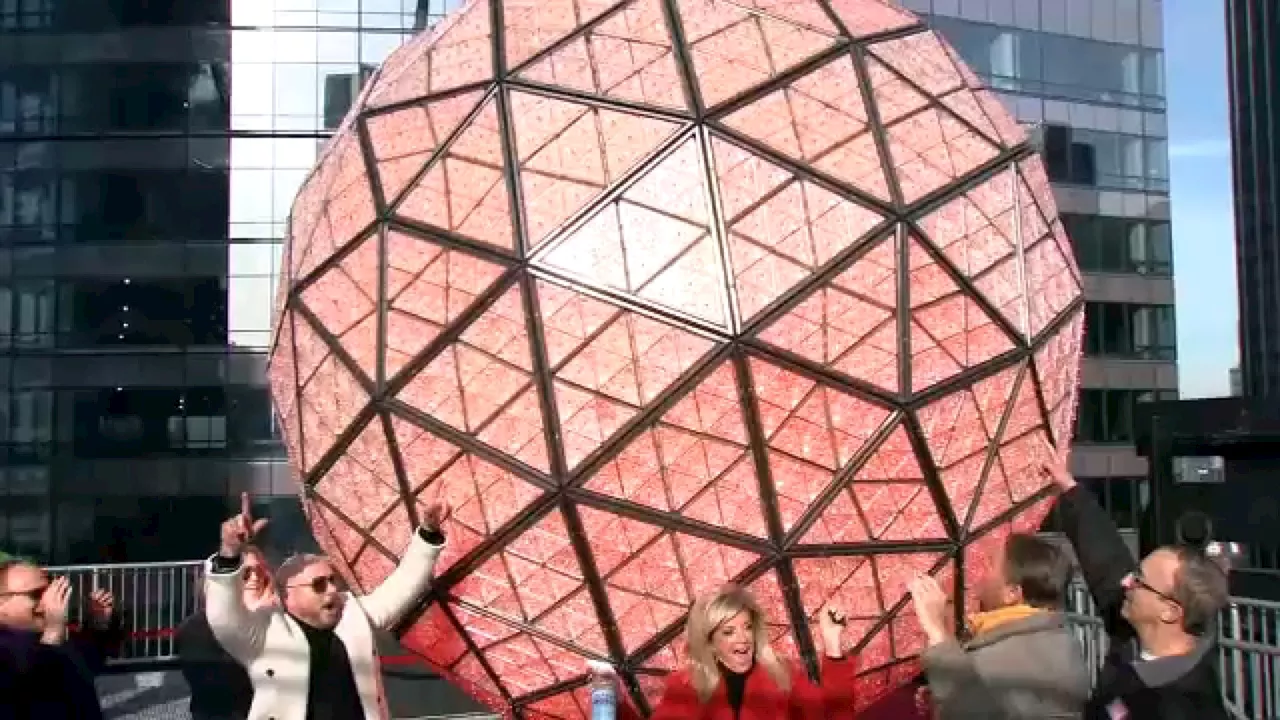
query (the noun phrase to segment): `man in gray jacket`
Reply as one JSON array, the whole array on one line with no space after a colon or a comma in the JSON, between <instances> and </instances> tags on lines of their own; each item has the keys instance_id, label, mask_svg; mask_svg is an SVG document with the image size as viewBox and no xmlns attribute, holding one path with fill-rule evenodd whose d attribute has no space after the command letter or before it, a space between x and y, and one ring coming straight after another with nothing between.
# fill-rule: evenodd
<instances>
[{"instance_id":1,"label":"man in gray jacket","mask_svg":"<svg viewBox=\"0 0 1280 720\"><path fill-rule=\"evenodd\" d=\"M914 608L929 643L921 658L938 720L1045 720L1053 718L1080 718L1091 687L1083 654L1062 613L1066 588L1071 572L1070 560L1052 544L1032 536L1016 534L1008 537L1003 557L988 575L978 580L979 612L968 618L967 639L961 642L950 628L951 605L933 577L917 578L910 587Z\"/></svg>"}]
</instances>

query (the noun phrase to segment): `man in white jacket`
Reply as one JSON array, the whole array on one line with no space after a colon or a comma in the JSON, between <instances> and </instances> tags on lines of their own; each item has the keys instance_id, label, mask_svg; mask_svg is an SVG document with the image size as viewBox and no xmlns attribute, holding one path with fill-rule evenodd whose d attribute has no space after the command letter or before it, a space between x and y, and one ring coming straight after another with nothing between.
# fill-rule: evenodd
<instances>
[{"instance_id":1,"label":"man in white jacket","mask_svg":"<svg viewBox=\"0 0 1280 720\"><path fill-rule=\"evenodd\" d=\"M324 556L308 555L288 559L275 574L282 605L249 609L243 599L244 570L241 557L246 546L265 525L266 519L253 519L248 494L243 494L241 512L222 524L219 552L206 562L205 603L209 624L217 641L247 670L255 693L247 720L388 720L388 713L375 646L374 629L390 629L427 593L434 565L445 541L440 529L450 510L446 503L432 503L424 513L423 526L414 533L397 568L370 595L358 596L343 591L340 577Z\"/></svg>"}]
</instances>

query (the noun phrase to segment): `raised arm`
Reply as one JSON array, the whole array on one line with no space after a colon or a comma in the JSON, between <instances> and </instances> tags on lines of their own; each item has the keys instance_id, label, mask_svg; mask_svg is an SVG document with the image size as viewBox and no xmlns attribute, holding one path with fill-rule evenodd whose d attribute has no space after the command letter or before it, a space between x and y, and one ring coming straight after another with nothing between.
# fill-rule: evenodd
<instances>
[{"instance_id":1,"label":"raised arm","mask_svg":"<svg viewBox=\"0 0 1280 720\"><path fill-rule=\"evenodd\" d=\"M358 601L374 626L389 630L399 622L403 616L415 606L427 592L432 580L434 567L446 539L440 530L450 511L448 503L436 502L427 507L423 517L423 526L415 532L399 564L385 580L370 593Z\"/></svg>"},{"instance_id":2,"label":"raised arm","mask_svg":"<svg viewBox=\"0 0 1280 720\"><path fill-rule=\"evenodd\" d=\"M242 493L240 513L222 524L219 552L205 561L204 592L205 614L212 633L225 650L241 664L246 665L261 654L272 613L268 608L252 611L244 603L244 570L242 555L245 546L266 524L266 519L253 519L248 493Z\"/></svg>"},{"instance_id":3,"label":"raised arm","mask_svg":"<svg viewBox=\"0 0 1280 720\"><path fill-rule=\"evenodd\" d=\"M1125 577L1137 570L1137 563L1113 521L1088 490L1078 484L1064 464L1047 465L1044 471L1061 491L1058 506L1063 529L1073 548L1086 584L1104 617L1118 611L1124 596L1122 585Z\"/></svg>"},{"instance_id":4,"label":"raised arm","mask_svg":"<svg viewBox=\"0 0 1280 720\"><path fill-rule=\"evenodd\" d=\"M857 668L856 660L844 654L842 638L846 623L844 611L831 605L819 611L818 619L821 659L819 679L817 684L812 683L804 672L798 668L793 673L791 716L797 719L818 720L852 720L856 717L854 692Z\"/></svg>"}]
</instances>

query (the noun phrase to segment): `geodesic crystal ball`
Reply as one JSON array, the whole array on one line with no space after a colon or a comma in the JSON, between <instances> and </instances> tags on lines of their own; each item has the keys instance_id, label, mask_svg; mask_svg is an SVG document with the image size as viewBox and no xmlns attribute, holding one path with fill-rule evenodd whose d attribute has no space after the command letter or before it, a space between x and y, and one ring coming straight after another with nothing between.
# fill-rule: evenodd
<instances>
[{"instance_id":1,"label":"geodesic crystal ball","mask_svg":"<svg viewBox=\"0 0 1280 720\"><path fill-rule=\"evenodd\" d=\"M861 703L909 678L924 638L905 606L906 580L926 570L962 588L983 572L1011 530L1035 530L1050 502L1035 466L1065 446L1071 434L1081 349L1082 289L1044 171L1019 127L940 39L908 13L874 0L475 0L394 53L367 86L301 190L291 215L270 371L279 417L314 532L354 585L367 591L388 576L429 500L445 497L455 509L432 593L405 623L404 644L487 705L531 717L587 718L585 659L606 659L621 667L634 703L650 708L667 672L682 663L681 628L692 598L732 579L753 588L770 612L779 649L813 661L812 616L833 598L850 612L848 644L862 658Z\"/></svg>"}]
</instances>

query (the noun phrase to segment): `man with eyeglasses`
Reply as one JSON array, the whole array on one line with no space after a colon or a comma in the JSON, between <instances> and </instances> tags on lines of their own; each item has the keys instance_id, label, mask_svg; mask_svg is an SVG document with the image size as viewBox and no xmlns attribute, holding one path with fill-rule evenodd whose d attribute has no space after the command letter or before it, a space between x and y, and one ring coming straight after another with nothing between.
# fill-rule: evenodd
<instances>
[{"instance_id":1,"label":"man with eyeglasses","mask_svg":"<svg viewBox=\"0 0 1280 720\"><path fill-rule=\"evenodd\" d=\"M243 494L240 513L223 523L219 552L208 561L205 589L205 612L215 638L247 671L254 690L248 720L387 720L388 713L375 646L374 629L389 630L424 597L430 585L434 565L445 541L441 528L450 513L448 503L434 502L424 509L421 527L413 533L398 565L376 589L364 596L347 593L331 561L320 555L302 555L286 560L276 572L275 583L283 607L271 605L252 609L243 602L245 576L242 557L247 544L265 527L266 519L254 519L248 494Z\"/></svg>"},{"instance_id":2,"label":"man with eyeglasses","mask_svg":"<svg viewBox=\"0 0 1280 720\"><path fill-rule=\"evenodd\" d=\"M120 626L112 594L104 589L94 589L85 599L85 623L73 631L69 626L69 612L73 598L71 582L65 577L51 578L43 568L27 562L12 559L0 561L0 706L0 718L55 720L90 720L103 716L93 680L120 644Z\"/></svg>"},{"instance_id":3,"label":"man with eyeglasses","mask_svg":"<svg viewBox=\"0 0 1280 720\"><path fill-rule=\"evenodd\" d=\"M1198 548L1186 546L1161 547L1136 562L1108 514L1088 490L1079 486L1064 464L1051 464L1042 469L1061 492L1058 506L1063 529L1073 548L1086 583L1095 600L1110 638L1109 650L1085 712L1085 720L1224 720L1228 719L1217 674L1217 653L1212 653L1217 616L1228 600L1227 579L1223 570Z\"/></svg>"}]
</instances>

